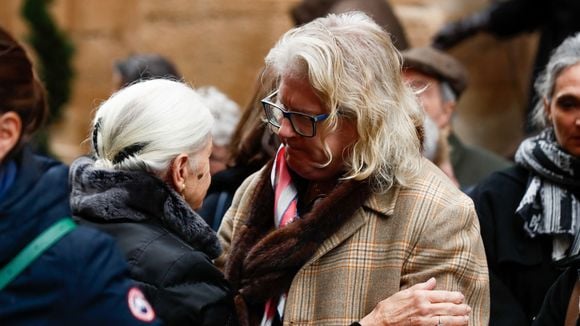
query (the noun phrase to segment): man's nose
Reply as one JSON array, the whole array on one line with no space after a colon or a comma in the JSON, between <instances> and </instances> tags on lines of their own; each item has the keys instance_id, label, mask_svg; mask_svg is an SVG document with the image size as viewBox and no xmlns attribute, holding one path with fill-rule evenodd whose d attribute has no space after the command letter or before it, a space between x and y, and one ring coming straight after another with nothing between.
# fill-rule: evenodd
<instances>
[{"instance_id":1,"label":"man's nose","mask_svg":"<svg viewBox=\"0 0 580 326\"><path fill-rule=\"evenodd\" d=\"M284 117L281 121L279 130L278 131L278 136L283 137L287 138L295 136L296 134L289 119Z\"/></svg>"}]
</instances>

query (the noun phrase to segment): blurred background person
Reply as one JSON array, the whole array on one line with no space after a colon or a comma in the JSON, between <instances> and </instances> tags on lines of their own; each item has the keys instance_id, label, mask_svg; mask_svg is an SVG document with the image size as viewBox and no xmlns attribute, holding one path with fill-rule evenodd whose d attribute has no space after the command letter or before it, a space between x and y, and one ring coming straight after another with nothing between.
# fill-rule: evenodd
<instances>
[{"instance_id":1,"label":"blurred background person","mask_svg":"<svg viewBox=\"0 0 580 326\"><path fill-rule=\"evenodd\" d=\"M580 30L580 1L574 0L509 0L505 1L495 1L487 7L461 19L446 24L433 36L433 46L442 49L448 49L460 43L466 39L480 32L484 32L500 38L508 38L525 32L540 31L540 39L537 49L535 62L532 68L528 105L525 111L525 130L528 134L534 131L530 114L539 94L535 93L533 85L535 80L548 61L552 50L560 44L567 37Z\"/></svg>"},{"instance_id":2,"label":"blurred background person","mask_svg":"<svg viewBox=\"0 0 580 326\"><path fill-rule=\"evenodd\" d=\"M230 160L230 155L229 146L236 127L240 119L241 112L238 105L230 99L223 93L213 86L199 87L196 90L201 97L204 105L208 107L215 121L211 132L213 145L210 160L210 172L212 176L221 171L227 168Z\"/></svg>"},{"instance_id":3,"label":"blurred background person","mask_svg":"<svg viewBox=\"0 0 580 326\"><path fill-rule=\"evenodd\" d=\"M147 53L145 54L135 54L121 60L115 61L113 72L113 86L115 90L122 88L140 80L145 80L157 78L162 78L174 80L181 80L182 78L175 65L168 59L160 55Z\"/></svg>"},{"instance_id":4,"label":"blurred background person","mask_svg":"<svg viewBox=\"0 0 580 326\"><path fill-rule=\"evenodd\" d=\"M551 326L555 325L576 326L580 325L580 282L579 278L580 274L580 260L577 254L574 259L558 265L566 269L552 285L546 294L540 310L536 316L532 324L534 326Z\"/></svg>"},{"instance_id":5,"label":"blurred background person","mask_svg":"<svg viewBox=\"0 0 580 326\"><path fill-rule=\"evenodd\" d=\"M451 173L446 165L446 174L455 176L461 188L465 189L476 184L490 173L511 166L509 161L485 149L464 144L453 131L453 119L458 101L464 91L468 86L468 78L466 70L460 62L448 54L430 47L419 47L403 51L403 76L407 83L416 91L423 109L435 123L440 131L443 151L448 147L452 171ZM438 158L442 162L450 161L443 158ZM443 144L447 141L448 145Z\"/></svg>"},{"instance_id":6,"label":"blurred background person","mask_svg":"<svg viewBox=\"0 0 580 326\"><path fill-rule=\"evenodd\" d=\"M276 82L276 89L261 101L267 122L282 143L274 157L265 167L245 180L238 190L218 232L225 253L215 263L225 265L224 271L235 292L236 309L242 325L307 323L313 325L337 324L346 325L358 320L361 325L403 325L412 321L421 325L447 325L486 324L489 306L487 268L476 215L470 200L463 194L431 163L422 157L420 149L424 114L413 94L402 80L400 56L386 32L370 18L361 12L325 16L291 30L282 36L266 57L266 74Z\"/></svg>"},{"instance_id":7,"label":"blurred background person","mask_svg":"<svg viewBox=\"0 0 580 326\"><path fill-rule=\"evenodd\" d=\"M246 178L263 167L274 155L280 144L277 138L264 121L263 112L260 100L270 94L275 87L273 79L262 72L258 77L255 83L254 93L246 108L243 112L234 132L228 149L230 153L229 164L227 168L213 175L210 187L202 206L198 211L211 227L217 231L224 215L231 204L235 192Z\"/></svg>"},{"instance_id":8,"label":"blurred background person","mask_svg":"<svg viewBox=\"0 0 580 326\"><path fill-rule=\"evenodd\" d=\"M330 13L343 13L351 11L360 11L366 14L389 33L397 50L403 50L409 47L409 43L404 29L395 12L390 4L388 0L303 0L292 8L290 14L296 26L305 24L319 17L323 17Z\"/></svg>"},{"instance_id":9,"label":"blurred background person","mask_svg":"<svg viewBox=\"0 0 580 326\"><path fill-rule=\"evenodd\" d=\"M457 187L460 187L456 177L451 163L449 145L447 139L449 130L440 130L433 120L426 113L423 126L424 130L423 148L422 152L424 156L442 170Z\"/></svg>"},{"instance_id":10,"label":"blurred background person","mask_svg":"<svg viewBox=\"0 0 580 326\"><path fill-rule=\"evenodd\" d=\"M576 34L558 47L551 57L544 71L537 80L535 86L538 97L533 115L535 123L543 129L538 135L524 140L516 152L515 166L493 174L481 182L471 193L478 214L490 272L491 300L491 325L529 325L537 314L548 289L562 271L557 265L580 250L579 228L580 224L580 127L580 35Z\"/></svg>"},{"instance_id":11,"label":"blurred background person","mask_svg":"<svg viewBox=\"0 0 580 326\"><path fill-rule=\"evenodd\" d=\"M128 263L131 277L140 284L162 321L171 325L232 325L236 323L229 288L220 271L214 267L212 260L222 252L215 233L194 210L200 207L210 183L209 161L212 145L211 130L214 120L195 90L182 83L163 79L154 79L132 84L122 89L100 105L93 120L92 137L93 157L80 157L71 166L70 178L72 187L71 204L73 214L85 224L102 230L114 236Z\"/></svg>"},{"instance_id":12,"label":"blurred background person","mask_svg":"<svg viewBox=\"0 0 580 326\"><path fill-rule=\"evenodd\" d=\"M54 160L33 154L28 143L32 134L41 127L48 113L44 89L34 75L32 65L23 49L7 32L0 28L0 248L0 324L6 325L71 324L113 324L134 325L157 324L155 313L141 292L128 277L126 265L113 240L109 237L92 229L77 226L70 218L68 175L68 167ZM42 242L30 247L30 243L42 235Z\"/></svg>"}]
</instances>

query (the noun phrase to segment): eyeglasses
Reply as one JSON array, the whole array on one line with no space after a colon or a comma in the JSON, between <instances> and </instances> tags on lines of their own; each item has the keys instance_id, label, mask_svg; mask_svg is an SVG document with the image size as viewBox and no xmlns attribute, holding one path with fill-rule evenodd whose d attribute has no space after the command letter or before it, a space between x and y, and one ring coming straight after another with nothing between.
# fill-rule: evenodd
<instances>
[{"instance_id":1,"label":"eyeglasses","mask_svg":"<svg viewBox=\"0 0 580 326\"><path fill-rule=\"evenodd\" d=\"M294 131L300 135L306 137L314 137L316 134L316 126L317 122L322 121L328 118L330 114L310 115L299 112L286 111L281 107L273 102L273 98L277 95L278 91L277 89L276 91L265 98L261 100L265 114L268 123L277 130L281 127L284 118L288 118Z\"/></svg>"},{"instance_id":2,"label":"eyeglasses","mask_svg":"<svg viewBox=\"0 0 580 326\"><path fill-rule=\"evenodd\" d=\"M431 85L432 84L427 81L423 80L413 80L409 82L409 86L411 87L413 91L418 92L419 94L423 92L428 89Z\"/></svg>"}]
</instances>

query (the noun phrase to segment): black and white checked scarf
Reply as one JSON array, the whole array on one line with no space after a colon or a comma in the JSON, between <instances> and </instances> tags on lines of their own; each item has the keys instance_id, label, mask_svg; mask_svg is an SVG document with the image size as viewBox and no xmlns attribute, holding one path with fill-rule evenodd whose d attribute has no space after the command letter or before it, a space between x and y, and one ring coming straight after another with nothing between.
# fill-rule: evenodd
<instances>
[{"instance_id":1,"label":"black and white checked scarf","mask_svg":"<svg viewBox=\"0 0 580 326\"><path fill-rule=\"evenodd\" d=\"M580 242L578 235L580 216L580 202L570 189L580 190L580 159L565 152L558 144L553 129L549 128L538 135L524 140L516 152L515 159L516 163L531 171L527 189L516 211L525 220L524 227L525 231L532 237L539 235L550 235L554 237L553 259L558 260L564 257L572 239L574 240L569 254L577 254L580 250Z\"/></svg>"}]
</instances>

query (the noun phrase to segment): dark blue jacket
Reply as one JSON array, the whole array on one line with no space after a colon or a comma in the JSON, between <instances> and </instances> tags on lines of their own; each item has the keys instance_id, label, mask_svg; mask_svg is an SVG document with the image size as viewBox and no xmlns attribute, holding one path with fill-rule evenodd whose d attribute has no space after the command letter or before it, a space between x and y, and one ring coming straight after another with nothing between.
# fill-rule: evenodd
<instances>
[{"instance_id":1,"label":"dark blue jacket","mask_svg":"<svg viewBox=\"0 0 580 326\"><path fill-rule=\"evenodd\" d=\"M151 316L145 307L140 311L129 307L128 293L135 294L134 284L129 280L124 260L110 237L95 230L83 227L78 227L51 247L0 292L0 325L101 325L108 324L137 325L150 324L139 319L147 319ZM68 171L67 167L55 161L34 155L25 149L17 159L18 171L14 182L0 201L0 267L4 266L21 250L40 233L62 217L70 216L69 206Z\"/></svg>"},{"instance_id":2,"label":"dark blue jacket","mask_svg":"<svg viewBox=\"0 0 580 326\"><path fill-rule=\"evenodd\" d=\"M218 230L223 217L231 205L235 192L247 177L259 170L263 166L254 164L252 165L247 165L231 167L219 172L212 176L210 186L205 197L201 208L197 211L207 223L216 231Z\"/></svg>"}]
</instances>

